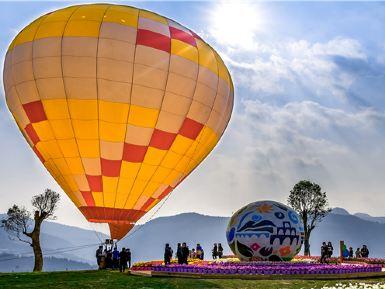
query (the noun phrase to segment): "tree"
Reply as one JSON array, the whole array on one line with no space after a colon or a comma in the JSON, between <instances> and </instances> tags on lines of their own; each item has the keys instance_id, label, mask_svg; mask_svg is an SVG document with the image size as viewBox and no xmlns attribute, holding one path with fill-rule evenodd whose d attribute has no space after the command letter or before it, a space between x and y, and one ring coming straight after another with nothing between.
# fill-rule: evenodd
<instances>
[{"instance_id":1,"label":"tree","mask_svg":"<svg viewBox=\"0 0 385 289\"><path fill-rule=\"evenodd\" d=\"M2 220L2 227L9 233L10 237L29 244L33 249L35 262L33 271L42 271L43 265L43 256L40 241L40 231L42 222L47 219L55 219L54 212L56 211L60 198L59 194L47 188L44 193L37 195L32 198L32 204L35 209L33 216L33 222L31 219L31 213L25 209L26 208L15 205L8 209L7 216L6 218ZM33 225L33 229L31 230L32 225Z\"/></svg>"},{"instance_id":2,"label":"tree","mask_svg":"<svg viewBox=\"0 0 385 289\"><path fill-rule=\"evenodd\" d=\"M309 242L311 233L317 225L331 210L328 206L328 202L326 192L322 192L320 186L307 180L302 180L296 184L290 192L288 199L288 203L300 216L303 222L304 228L304 252L305 256L310 256L310 242Z\"/></svg>"}]
</instances>

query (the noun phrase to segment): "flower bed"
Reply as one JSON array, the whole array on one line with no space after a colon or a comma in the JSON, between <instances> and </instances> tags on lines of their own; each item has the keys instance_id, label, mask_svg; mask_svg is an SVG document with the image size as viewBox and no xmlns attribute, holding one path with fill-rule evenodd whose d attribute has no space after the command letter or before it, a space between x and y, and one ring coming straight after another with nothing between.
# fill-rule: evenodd
<instances>
[{"instance_id":1,"label":"flower bed","mask_svg":"<svg viewBox=\"0 0 385 289\"><path fill-rule=\"evenodd\" d=\"M138 271L151 271L154 266L163 265L164 265L164 262L161 260L152 260L154 261L143 262L139 262L132 265L131 270ZM204 265L205 264L209 264L209 262L207 261L202 260L198 259L188 259L188 264L192 265L196 265L200 264ZM176 259L174 259L170 261L172 265L178 265L178 263Z\"/></svg>"},{"instance_id":2,"label":"flower bed","mask_svg":"<svg viewBox=\"0 0 385 289\"><path fill-rule=\"evenodd\" d=\"M226 275L230 274L251 275L285 275L324 274L345 274L369 272L381 272L382 268L378 265L368 265L346 264L339 265L321 264L295 263L278 262L274 263L264 262L252 262L248 264L244 263L233 264L229 263L218 264L218 263L191 265L171 265L167 266L159 265L153 266L152 269L154 272L181 273L206 274L222 274Z\"/></svg>"}]
</instances>

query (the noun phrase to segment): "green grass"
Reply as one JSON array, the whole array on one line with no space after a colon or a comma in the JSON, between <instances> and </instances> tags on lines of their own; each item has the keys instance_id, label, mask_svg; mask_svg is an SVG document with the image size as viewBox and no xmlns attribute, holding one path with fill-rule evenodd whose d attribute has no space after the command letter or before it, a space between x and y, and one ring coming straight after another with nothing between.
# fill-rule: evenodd
<instances>
[{"instance_id":1,"label":"green grass","mask_svg":"<svg viewBox=\"0 0 385 289\"><path fill-rule=\"evenodd\" d=\"M157 277L141 277L122 274L118 272L100 271L84 271L72 272L29 273L8 273L0 274L0 288L38 288L42 289L49 288L53 288L57 289L68 288L84 289L89 288L111 288L115 289L120 288L145 289L207 289L213 288L234 289L270 289L275 288L279 289L304 288L320 288L325 285L331 286L341 282L331 281L310 281L300 280L266 281L243 280L229 279L224 280L206 279L161 278ZM359 282L372 283L385 283L385 278L381 279L359 280L345 280L340 283L355 283Z\"/></svg>"}]
</instances>

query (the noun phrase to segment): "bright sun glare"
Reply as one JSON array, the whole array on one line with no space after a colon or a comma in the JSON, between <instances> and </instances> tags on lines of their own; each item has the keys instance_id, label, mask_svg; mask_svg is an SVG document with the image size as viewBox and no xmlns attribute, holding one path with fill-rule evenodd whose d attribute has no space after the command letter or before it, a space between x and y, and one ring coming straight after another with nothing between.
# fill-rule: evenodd
<instances>
[{"instance_id":1,"label":"bright sun glare","mask_svg":"<svg viewBox=\"0 0 385 289\"><path fill-rule=\"evenodd\" d=\"M223 44L237 47L235 46L249 47L253 44L255 32L261 29L262 23L262 14L256 3L254 3L243 1L222 1L216 4L210 14L211 25L210 32L217 41Z\"/></svg>"}]
</instances>

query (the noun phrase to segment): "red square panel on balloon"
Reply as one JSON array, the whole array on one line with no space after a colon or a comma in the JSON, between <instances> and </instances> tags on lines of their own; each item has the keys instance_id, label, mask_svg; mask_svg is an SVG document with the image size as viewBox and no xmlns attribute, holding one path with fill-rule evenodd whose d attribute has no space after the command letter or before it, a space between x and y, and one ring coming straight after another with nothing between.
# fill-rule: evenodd
<instances>
[{"instance_id":1,"label":"red square panel on balloon","mask_svg":"<svg viewBox=\"0 0 385 289\"><path fill-rule=\"evenodd\" d=\"M181 135L191 139L195 140L201 131L203 127L203 124L188 118L186 118L179 132Z\"/></svg>"},{"instance_id":2,"label":"red square panel on balloon","mask_svg":"<svg viewBox=\"0 0 385 289\"><path fill-rule=\"evenodd\" d=\"M193 36L184 31L181 30L170 26L170 31L171 37L172 39L176 39L191 45L194 46L196 46L196 42Z\"/></svg>"},{"instance_id":3,"label":"red square panel on balloon","mask_svg":"<svg viewBox=\"0 0 385 289\"><path fill-rule=\"evenodd\" d=\"M120 175L121 163L123 161L119 160L110 160L102 158L101 159L101 168L102 174L103 176L112 177L117 177Z\"/></svg>"},{"instance_id":4,"label":"red square panel on balloon","mask_svg":"<svg viewBox=\"0 0 385 289\"><path fill-rule=\"evenodd\" d=\"M149 145L152 147L164 150L166 150L170 148L176 136L176 134L160 130L156 129L154 131Z\"/></svg>"},{"instance_id":5,"label":"red square panel on balloon","mask_svg":"<svg viewBox=\"0 0 385 289\"><path fill-rule=\"evenodd\" d=\"M137 36L137 44L140 45L146 46L165 51L166 52L170 53L170 38L164 35L158 33L143 29L138 29Z\"/></svg>"},{"instance_id":6,"label":"red square panel on balloon","mask_svg":"<svg viewBox=\"0 0 385 289\"><path fill-rule=\"evenodd\" d=\"M155 201L155 199L150 197L144 204L141 208L140 210L143 211L147 211L148 207Z\"/></svg>"},{"instance_id":7,"label":"red square panel on balloon","mask_svg":"<svg viewBox=\"0 0 385 289\"><path fill-rule=\"evenodd\" d=\"M39 122L47 119L43 106L41 101L36 101L24 104L23 103L23 107L31 123Z\"/></svg>"},{"instance_id":8,"label":"red square panel on balloon","mask_svg":"<svg viewBox=\"0 0 385 289\"><path fill-rule=\"evenodd\" d=\"M88 191L81 191L81 193L85 201L88 206L95 206L94 198L93 197L92 192Z\"/></svg>"},{"instance_id":9,"label":"red square panel on balloon","mask_svg":"<svg viewBox=\"0 0 385 289\"><path fill-rule=\"evenodd\" d=\"M102 176L96 176L86 175L91 191L98 192L102 192L103 190L102 180Z\"/></svg>"},{"instance_id":10,"label":"red square panel on balloon","mask_svg":"<svg viewBox=\"0 0 385 289\"><path fill-rule=\"evenodd\" d=\"M170 193L174 188L170 186L168 186L162 193L158 198L160 200L162 199Z\"/></svg>"},{"instance_id":11,"label":"red square panel on balloon","mask_svg":"<svg viewBox=\"0 0 385 289\"><path fill-rule=\"evenodd\" d=\"M123 160L130 162L142 162L147 151L147 146L136 145L132 144L125 143L124 145L123 156Z\"/></svg>"},{"instance_id":12,"label":"red square panel on balloon","mask_svg":"<svg viewBox=\"0 0 385 289\"><path fill-rule=\"evenodd\" d=\"M40 152L36 147L37 146L33 147L33 150L43 164L44 164L45 160L41 153Z\"/></svg>"},{"instance_id":13,"label":"red square panel on balloon","mask_svg":"<svg viewBox=\"0 0 385 289\"><path fill-rule=\"evenodd\" d=\"M37 144L40 140L39 137L36 132L32 125L33 124L29 124L25 127L25 131L26 133L33 143L33 144Z\"/></svg>"}]
</instances>

